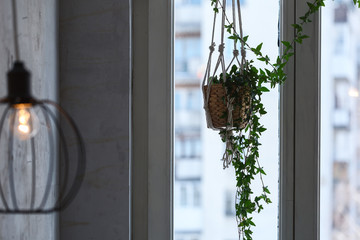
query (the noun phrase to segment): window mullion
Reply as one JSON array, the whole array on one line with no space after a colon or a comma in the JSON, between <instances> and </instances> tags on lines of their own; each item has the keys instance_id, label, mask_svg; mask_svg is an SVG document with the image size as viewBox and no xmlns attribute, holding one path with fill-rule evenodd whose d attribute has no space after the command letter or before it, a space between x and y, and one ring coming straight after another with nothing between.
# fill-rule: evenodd
<instances>
[{"instance_id":1,"label":"window mullion","mask_svg":"<svg viewBox=\"0 0 360 240\"><path fill-rule=\"evenodd\" d=\"M304 27L304 33L312 37L301 44L296 45L296 54L290 65L287 69L288 76L288 80L282 89L281 110L281 163L280 236L282 240L288 239L297 240L305 239L310 240L319 240L319 148L320 120L320 76L319 72L320 58L320 14L316 14L311 22ZM283 1L283 39L292 39L293 30L290 23L298 22L297 19L304 14L308 7L305 1Z\"/></svg>"},{"instance_id":2,"label":"window mullion","mask_svg":"<svg viewBox=\"0 0 360 240\"><path fill-rule=\"evenodd\" d=\"M173 129L173 53L173 1L163 0L154 0L148 1L134 0L132 7L133 16L132 51L133 62L132 93L132 137L131 202L131 209L132 215L131 224L132 240L172 240L173 236L172 228L173 222L172 210L173 206Z\"/></svg>"}]
</instances>

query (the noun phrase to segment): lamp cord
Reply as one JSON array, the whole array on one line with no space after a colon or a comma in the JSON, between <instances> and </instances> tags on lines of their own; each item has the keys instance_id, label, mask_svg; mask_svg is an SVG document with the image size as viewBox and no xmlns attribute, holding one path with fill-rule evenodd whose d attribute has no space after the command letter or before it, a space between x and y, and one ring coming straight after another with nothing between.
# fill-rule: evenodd
<instances>
[{"instance_id":1,"label":"lamp cord","mask_svg":"<svg viewBox=\"0 0 360 240\"><path fill-rule=\"evenodd\" d=\"M15 58L16 61L20 60L19 47L18 33L17 18L16 1L17 0L12 0L12 16L13 32L14 44Z\"/></svg>"}]
</instances>

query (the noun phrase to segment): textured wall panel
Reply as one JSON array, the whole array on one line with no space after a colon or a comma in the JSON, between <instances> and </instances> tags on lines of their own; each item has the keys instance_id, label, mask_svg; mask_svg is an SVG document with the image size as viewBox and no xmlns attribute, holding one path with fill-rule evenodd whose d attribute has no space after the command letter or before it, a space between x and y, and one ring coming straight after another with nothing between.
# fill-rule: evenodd
<instances>
[{"instance_id":1,"label":"textured wall panel","mask_svg":"<svg viewBox=\"0 0 360 240\"><path fill-rule=\"evenodd\" d=\"M90 240L109 239L129 239L129 116L130 112L129 103L130 75L129 66L130 62L129 1L101 0L90 1L86 0L64 0L59 2L60 15L59 30L60 60L60 101L77 122L85 140L87 153L87 166L85 180L79 194L71 206L60 214L60 239L83 239Z\"/></svg>"}]
</instances>

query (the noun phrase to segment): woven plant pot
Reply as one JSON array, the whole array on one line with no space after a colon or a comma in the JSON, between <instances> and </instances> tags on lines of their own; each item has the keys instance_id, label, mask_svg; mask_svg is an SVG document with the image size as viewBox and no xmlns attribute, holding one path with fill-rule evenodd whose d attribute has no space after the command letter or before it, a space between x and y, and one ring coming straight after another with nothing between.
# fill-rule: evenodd
<instances>
[{"instance_id":1,"label":"woven plant pot","mask_svg":"<svg viewBox=\"0 0 360 240\"><path fill-rule=\"evenodd\" d=\"M208 104L210 114L212 122L213 127L220 129L224 128L228 125L227 120L227 100L225 88L222 84L212 84L211 86L209 99ZM250 94L250 88L246 87L238 87L239 94L240 98L236 102L232 103L234 108L232 113L233 115L233 127L241 129L245 128L248 123L249 119L251 99ZM208 85L205 85L203 91L204 94L206 94Z\"/></svg>"}]
</instances>

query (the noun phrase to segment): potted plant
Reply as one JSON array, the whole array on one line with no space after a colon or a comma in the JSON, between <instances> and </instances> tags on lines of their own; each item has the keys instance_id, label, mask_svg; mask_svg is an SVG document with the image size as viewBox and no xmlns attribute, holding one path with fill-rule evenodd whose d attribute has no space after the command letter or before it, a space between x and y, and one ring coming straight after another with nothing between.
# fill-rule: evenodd
<instances>
[{"instance_id":1,"label":"potted plant","mask_svg":"<svg viewBox=\"0 0 360 240\"><path fill-rule=\"evenodd\" d=\"M247 239L251 239L251 226L256 226L252 219L251 214L256 211L259 212L263 209L262 202L270 203L269 192L268 188L262 183L263 194L254 197L251 187L251 181L259 174L262 181L262 174L266 174L258 162L260 144L259 139L261 135L266 129L260 122L260 116L267 114L261 101L261 93L270 91L263 85L266 80L260 73L258 69L252 65L253 61L248 61L244 65L242 70L234 64L224 78L222 74L212 78L209 96L208 106L213 126L219 130L222 141L226 143L226 150L223 156L223 167L226 168L232 165L235 170L237 191L236 192L236 217L238 222L239 234ZM203 88L204 95L207 95L208 85Z\"/></svg>"}]
</instances>

